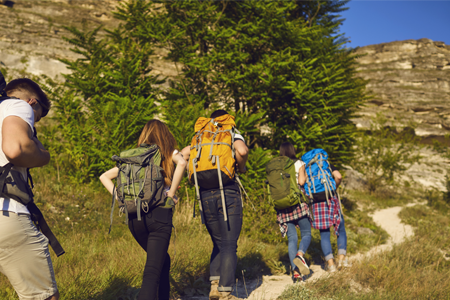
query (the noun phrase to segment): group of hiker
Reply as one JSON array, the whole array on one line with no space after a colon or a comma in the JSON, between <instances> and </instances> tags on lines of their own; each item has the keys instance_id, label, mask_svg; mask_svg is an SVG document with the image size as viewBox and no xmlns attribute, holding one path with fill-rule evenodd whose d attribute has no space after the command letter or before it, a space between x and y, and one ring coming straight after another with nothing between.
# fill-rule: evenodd
<instances>
[{"instance_id":1,"label":"group of hiker","mask_svg":"<svg viewBox=\"0 0 450 300\"><path fill-rule=\"evenodd\" d=\"M242 135L235 126L234 117L224 110L215 110L209 117L201 117L196 121L191 144L181 149L166 124L156 119L149 120L143 128L135 148L126 150L112 157L115 166L101 175L99 179L112 196L111 211L111 225L115 205L118 201L119 214L124 214L131 234L146 253L146 261L143 273L143 279L138 299L170 299L170 258L168 251L173 225L173 210L179 201L175 193L187 170L189 181L195 186L200 218L207 229L213 243L209 270L211 286L209 300L237 299L232 293L236 281L237 245L243 222L243 195L245 190L240 181L239 174L247 171L248 148ZM21 299L58 300L59 296L48 245L50 245L58 256L64 252L33 201L32 182L28 169L46 165L50 159L50 154L38 140L34 125L50 111L50 102L38 84L29 79L23 78L16 79L2 86L3 77L0 72L0 146L0 211L0 272L5 274ZM311 227L320 230L322 248L328 272L335 272L338 267L345 267L349 265L346 255L347 241L343 215L337 190L342 178L338 170L328 162L328 155L323 149L315 149L306 153L299 159L292 144L284 141L280 147L280 155L272 159L266 166L268 196L274 207L282 236L288 238L288 250L294 283L301 281L311 272L304 257L311 241ZM335 263L330 240L330 227L337 234L338 256ZM300 227L301 237L299 247L296 227Z\"/></svg>"}]
</instances>

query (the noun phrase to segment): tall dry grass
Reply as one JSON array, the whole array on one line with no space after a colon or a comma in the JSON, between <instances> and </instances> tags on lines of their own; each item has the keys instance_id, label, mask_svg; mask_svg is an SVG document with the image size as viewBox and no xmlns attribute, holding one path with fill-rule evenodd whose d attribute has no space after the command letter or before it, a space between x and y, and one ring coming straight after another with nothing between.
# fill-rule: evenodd
<instances>
[{"instance_id":1,"label":"tall dry grass","mask_svg":"<svg viewBox=\"0 0 450 300\"><path fill-rule=\"evenodd\" d=\"M133 299L138 292L141 284L143 268L145 263L145 253L135 241L124 223L124 217L119 217L117 207L115 211L112 232L108 235L111 197L99 183L84 185L69 182L63 174L58 174L57 169L48 167L32 171L35 181L35 200L66 251L63 256L56 258L51 250L58 285L62 299L90 299L97 300L120 299ZM171 294L173 298L183 295L207 293L209 286L209 262L212 243L205 227L198 218L193 218L193 194L185 193L182 188L180 194L181 200L174 211L174 228L168 254L172 257L171 274ZM258 278L262 275L282 273L289 273L289 260L287 252L287 240L279 238L262 240L257 237L266 233L272 237L277 234L274 211L264 213L250 210L251 205L246 204L244 208L247 212L244 218L244 228L238 242L238 264L236 274L238 280ZM374 225L366 214L355 209L349 203L347 212L347 230L349 237L349 250L353 252L369 247L382 239L382 231ZM310 263L323 263L318 231L313 231L313 240L306 257ZM0 299L18 299L5 276L0 274ZM355 233L358 226L368 226L376 232L374 236L360 237ZM266 222L263 228L269 231L255 235L250 233L260 222ZM333 242L334 248L336 243L334 238Z\"/></svg>"},{"instance_id":2,"label":"tall dry grass","mask_svg":"<svg viewBox=\"0 0 450 300\"><path fill-rule=\"evenodd\" d=\"M35 200L44 213L47 221L67 252L58 259L50 249L61 299L96 299L100 300L117 299L133 299L140 287L145 260L145 253L135 241L124 223L125 217L119 217L116 207L111 234L108 234L111 196L98 184L80 185L66 181L62 176L58 179L58 174L51 169L35 170ZM174 228L168 254L172 257L171 273L172 295L176 297L181 294L192 293L198 294L206 291L210 284L198 284L207 282L209 277L209 262L212 243L205 227L198 218L193 218L193 200L191 196L191 201L182 200L174 211ZM239 240L238 251L239 258L238 269L239 275L243 272L250 278L261 273L267 274L271 272L270 262L267 266L266 261L273 258L277 261L287 250L286 246L266 244L246 238L244 234ZM0 274L0 299L18 299L6 277ZM272 264L275 269L277 264Z\"/></svg>"},{"instance_id":3,"label":"tall dry grass","mask_svg":"<svg viewBox=\"0 0 450 300\"><path fill-rule=\"evenodd\" d=\"M314 297L331 297L335 299L450 299L450 221L449 208L437 210L420 205L415 207L405 208L400 215L405 222L415 227L415 236L404 242L393 247L392 251L388 251L354 263L350 269L341 271L319 281L309 287L313 292ZM280 296L280 300L287 300L292 298ZM291 291L285 295L290 295L296 291Z\"/></svg>"}]
</instances>

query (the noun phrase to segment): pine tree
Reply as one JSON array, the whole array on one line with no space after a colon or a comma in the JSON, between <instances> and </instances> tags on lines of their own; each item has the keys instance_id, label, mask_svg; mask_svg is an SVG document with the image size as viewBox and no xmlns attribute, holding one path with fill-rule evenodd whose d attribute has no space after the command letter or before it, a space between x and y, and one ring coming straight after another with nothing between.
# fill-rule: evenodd
<instances>
[{"instance_id":1,"label":"pine tree","mask_svg":"<svg viewBox=\"0 0 450 300\"><path fill-rule=\"evenodd\" d=\"M150 57L153 53L151 42L133 39L129 24L123 25L112 31L107 31L99 38L100 27L90 32L82 32L75 28L67 28L74 37L66 39L76 47L71 50L83 56L75 61L62 60L73 73L65 75L66 81L63 87L56 88L52 95L54 106L54 118L57 127L50 130L59 137L52 140L52 147L58 147L66 159L66 164L71 171L70 176L77 181L84 182L112 167L111 156L131 147L136 147L139 135L146 122L152 118L159 110L155 102L159 94L157 86L164 81L149 73L152 71Z\"/></svg>"},{"instance_id":2,"label":"pine tree","mask_svg":"<svg viewBox=\"0 0 450 300\"><path fill-rule=\"evenodd\" d=\"M66 152L82 174L94 175L104 168L109 156L120 149L132 146L144 123L158 111L175 135L180 148L190 144L194 122L200 116L207 116L218 107L226 109L236 117L238 127L243 133L250 148L260 147L276 151L281 142L290 141L302 152L318 146L328 151L333 161L338 164L349 162L353 155L354 129L350 119L357 106L364 99L364 82L354 77L355 59L349 50L344 48L345 38L337 33L342 20L339 15L348 1L155 1L131 0L120 4L115 16L121 23L117 30L107 32L103 38L98 38L97 31L83 33L70 28L75 37L68 40L76 46L75 51L85 57L74 62L65 61L74 74L67 76L66 93L58 99L57 120L61 125L61 138L68 141ZM156 48L165 49L165 59L176 64L178 75L166 90L156 88L163 80L151 75L151 56ZM158 97L159 107L153 104Z\"/></svg>"},{"instance_id":3,"label":"pine tree","mask_svg":"<svg viewBox=\"0 0 450 300\"><path fill-rule=\"evenodd\" d=\"M279 1L162 1L163 6L147 15L135 26L140 28L140 39L151 38L160 46L170 51L166 58L176 63L180 71L180 80L174 84L167 99L174 100L189 96L193 103L202 103L205 109L222 106L238 115L262 115L249 127L258 129L246 133L248 145L277 149L281 142L292 141L301 152L316 147L326 148L335 163L349 162L352 156L352 147L354 140L354 127L350 121L353 112L364 96L364 82L354 78L354 58L348 49L343 48L344 38L337 33L342 21L337 14L344 9L345 1L325 1L313 2Z\"/></svg>"}]
</instances>

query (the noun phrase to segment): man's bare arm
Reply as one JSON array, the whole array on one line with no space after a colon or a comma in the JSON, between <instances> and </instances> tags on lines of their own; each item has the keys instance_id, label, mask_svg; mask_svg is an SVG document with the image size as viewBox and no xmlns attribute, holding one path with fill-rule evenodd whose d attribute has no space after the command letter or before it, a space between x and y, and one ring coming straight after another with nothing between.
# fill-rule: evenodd
<instances>
[{"instance_id":1,"label":"man's bare arm","mask_svg":"<svg viewBox=\"0 0 450 300\"><path fill-rule=\"evenodd\" d=\"M32 136L30 127L22 118L15 116L9 116L4 119L2 126L2 149L7 159L16 166L31 168L44 166L50 162L50 153L43 147L41 143L33 138L29 138Z\"/></svg>"},{"instance_id":2,"label":"man's bare arm","mask_svg":"<svg viewBox=\"0 0 450 300\"><path fill-rule=\"evenodd\" d=\"M240 140L236 140L234 143L234 145L236 152L236 161L238 165L240 174L241 173L245 173L246 171L245 165L248 158L248 148L244 142Z\"/></svg>"}]
</instances>

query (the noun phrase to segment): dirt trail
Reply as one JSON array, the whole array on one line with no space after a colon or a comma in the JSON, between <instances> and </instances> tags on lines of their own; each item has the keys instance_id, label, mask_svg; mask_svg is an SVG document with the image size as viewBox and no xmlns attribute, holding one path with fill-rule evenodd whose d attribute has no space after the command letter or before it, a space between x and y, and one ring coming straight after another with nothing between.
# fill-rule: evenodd
<instances>
[{"instance_id":1,"label":"dirt trail","mask_svg":"<svg viewBox=\"0 0 450 300\"><path fill-rule=\"evenodd\" d=\"M373 247L369 251L349 256L350 261L360 260L364 258L383 251L390 250L394 244L400 243L406 238L413 236L413 228L409 225L402 224L398 215L403 207L398 206L376 211L371 216L376 224L385 230L390 236L386 244ZM246 298L250 300L268 300L277 299L287 286L293 283L290 276L286 275L274 275L272 276L263 276L262 279L247 281L245 286L243 282L238 282L235 290L233 294L241 298ZM320 265L313 265L311 268L311 274L307 280L301 284L307 285L325 276L330 276ZM181 299L187 299L208 300L209 297L186 297ZM406 206L413 206L417 204L413 203Z\"/></svg>"}]
</instances>

